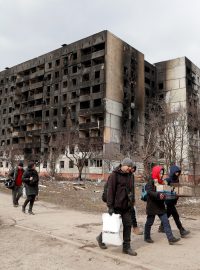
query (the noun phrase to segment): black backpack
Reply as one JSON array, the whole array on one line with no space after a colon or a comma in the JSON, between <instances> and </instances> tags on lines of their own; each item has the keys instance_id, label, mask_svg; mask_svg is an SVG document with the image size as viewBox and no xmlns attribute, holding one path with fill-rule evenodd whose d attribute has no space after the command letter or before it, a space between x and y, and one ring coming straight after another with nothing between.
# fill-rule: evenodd
<instances>
[{"instance_id":1,"label":"black backpack","mask_svg":"<svg viewBox=\"0 0 200 270\"><path fill-rule=\"evenodd\" d=\"M104 185L102 196L103 203L104 201L106 204L107 200L107 195L108 189L108 185L109 177L108 179Z\"/></svg>"}]
</instances>

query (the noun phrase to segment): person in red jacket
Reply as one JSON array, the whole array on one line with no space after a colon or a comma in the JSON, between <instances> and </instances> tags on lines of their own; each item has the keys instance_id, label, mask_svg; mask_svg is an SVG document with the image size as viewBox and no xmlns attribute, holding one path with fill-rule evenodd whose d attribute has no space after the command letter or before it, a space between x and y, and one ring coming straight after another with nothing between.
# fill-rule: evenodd
<instances>
[{"instance_id":1,"label":"person in red jacket","mask_svg":"<svg viewBox=\"0 0 200 270\"><path fill-rule=\"evenodd\" d=\"M9 173L9 176L13 178L15 183L13 188L12 191L12 198L14 208L19 206L19 200L22 195L22 189L23 191L22 182L22 176L24 172L23 166L23 162L20 161L18 164L18 166Z\"/></svg>"}]
</instances>

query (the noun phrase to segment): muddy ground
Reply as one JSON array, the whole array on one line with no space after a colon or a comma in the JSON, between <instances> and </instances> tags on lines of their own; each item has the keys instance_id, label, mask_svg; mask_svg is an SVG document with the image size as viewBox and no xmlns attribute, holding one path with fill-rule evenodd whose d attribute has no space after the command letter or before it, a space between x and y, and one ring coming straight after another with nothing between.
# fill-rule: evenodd
<instances>
[{"instance_id":1,"label":"muddy ground","mask_svg":"<svg viewBox=\"0 0 200 270\"><path fill-rule=\"evenodd\" d=\"M47 178L40 180L39 197L38 199L58 205L70 209L77 210L94 213L101 213L105 211L106 207L105 203L101 199L104 183L100 181L85 181L81 182L73 181L51 181ZM177 207L182 215L188 215L186 214L195 215L200 215L200 186L197 189L197 195L199 195L195 197L183 198L179 198L178 202ZM140 196L142 183L136 183L136 187L135 191L136 195L136 205L138 214L145 214L145 209L146 203L140 200ZM10 193L10 190L6 189L2 183L0 183L0 190L7 193Z\"/></svg>"}]
</instances>

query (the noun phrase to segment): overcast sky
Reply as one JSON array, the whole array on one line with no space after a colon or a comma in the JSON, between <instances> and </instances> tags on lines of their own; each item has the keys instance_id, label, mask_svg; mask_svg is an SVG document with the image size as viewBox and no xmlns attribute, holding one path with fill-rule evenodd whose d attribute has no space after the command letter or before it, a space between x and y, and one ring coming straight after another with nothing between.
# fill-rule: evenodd
<instances>
[{"instance_id":1,"label":"overcast sky","mask_svg":"<svg viewBox=\"0 0 200 270\"><path fill-rule=\"evenodd\" d=\"M10 67L58 48L64 43L68 44L103 30L108 30L125 41L138 50L144 53L146 60L152 63L179 57L186 56L197 65L200 67L200 35L199 31L200 21L200 0L0 0L0 71L6 67Z\"/></svg>"}]
</instances>

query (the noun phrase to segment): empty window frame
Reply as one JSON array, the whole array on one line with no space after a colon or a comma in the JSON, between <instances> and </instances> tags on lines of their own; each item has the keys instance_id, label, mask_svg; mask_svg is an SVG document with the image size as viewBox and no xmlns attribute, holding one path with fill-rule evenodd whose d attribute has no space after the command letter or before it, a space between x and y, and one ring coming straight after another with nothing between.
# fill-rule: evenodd
<instances>
[{"instance_id":1,"label":"empty window frame","mask_svg":"<svg viewBox=\"0 0 200 270\"><path fill-rule=\"evenodd\" d=\"M64 169L64 161L60 161L60 168L63 169Z\"/></svg>"},{"instance_id":2,"label":"empty window frame","mask_svg":"<svg viewBox=\"0 0 200 270\"><path fill-rule=\"evenodd\" d=\"M80 109L86 109L90 108L90 101L82 101L84 102L80 102Z\"/></svg>"},{"instance_id":3,"label":"empty window frame","mask_svg":"<svg viewBox=\"0 0 200 270\"><path fill-rule=\"evenodd\" d=\"M81 88L80 91L80 96L85 95L90 95L90 87L83 87L85 88Z\"/></svg>"}]
</instances>

